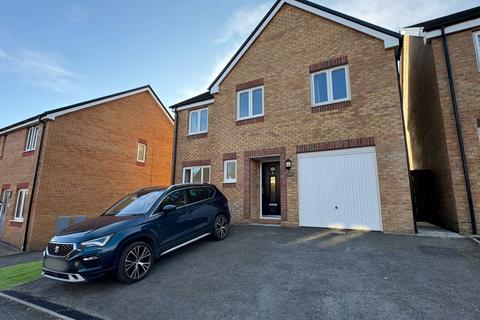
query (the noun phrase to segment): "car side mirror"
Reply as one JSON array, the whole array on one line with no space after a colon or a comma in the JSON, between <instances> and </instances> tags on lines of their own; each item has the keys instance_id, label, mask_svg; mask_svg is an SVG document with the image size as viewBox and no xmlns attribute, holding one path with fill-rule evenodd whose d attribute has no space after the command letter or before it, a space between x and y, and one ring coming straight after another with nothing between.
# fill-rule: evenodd
<instances>
[{"instance_id":1,"label":"car side mirror","mask_svg":"<svg viewBox=\"0 0 480 320\"><path fill-rule=\"evenodd\" d=\"M176 206L174 205L167 205L163 207L162 211L165 215L166 214L170 213L176 210Z\"/></svg>"}]
</instances>

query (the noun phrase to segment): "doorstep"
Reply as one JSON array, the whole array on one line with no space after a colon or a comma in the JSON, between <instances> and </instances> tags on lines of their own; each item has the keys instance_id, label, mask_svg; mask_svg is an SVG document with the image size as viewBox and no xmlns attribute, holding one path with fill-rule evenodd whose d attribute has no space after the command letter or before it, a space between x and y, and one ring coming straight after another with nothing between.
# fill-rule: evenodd
<instances>
[{"instance_id":1,"label":"doorstep","mask_svg":"<svg viewBox=\"0 0 480 320\"><path fill-rule=\"evenodd\" d=\"M272 219L258 218L256 219L251 219L250 223L253 224L270 225L282 225L282 223L281 219Z\"/></svg>"}]
</instances>

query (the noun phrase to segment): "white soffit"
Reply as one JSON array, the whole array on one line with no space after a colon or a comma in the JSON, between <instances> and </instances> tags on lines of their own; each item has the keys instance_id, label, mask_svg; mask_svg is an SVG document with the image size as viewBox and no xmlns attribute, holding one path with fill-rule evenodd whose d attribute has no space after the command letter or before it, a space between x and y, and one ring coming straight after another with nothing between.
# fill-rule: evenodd
<instances>
[{"instance_id":1,"label":"white soffit","mask_svg":"<svg viewBox=\"0 0 480 320\"><path fill-rule=\"evenodd\" d=\"M386 49L395 47L399 45L399 40L398 38L360 24L325 11L307 4L294 0L281 0L270 13L253 35L236 56L234 60L229 63L228 67L221 74L212 86L209 92L213 94L219 92L219 85L234 67L249 48L255 41L284 4L288 4L319 16L346 26L384 41L384 46Z\"/></svg>"}]
</instances>

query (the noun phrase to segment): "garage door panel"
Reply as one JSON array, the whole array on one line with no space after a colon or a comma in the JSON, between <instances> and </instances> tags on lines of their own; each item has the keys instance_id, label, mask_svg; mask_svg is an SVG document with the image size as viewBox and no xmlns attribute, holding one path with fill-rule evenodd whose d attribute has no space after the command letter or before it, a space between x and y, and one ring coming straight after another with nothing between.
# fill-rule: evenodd
<instances>
[{"instance_id":1,"label":"garage door panel","mask_svg":"<svg viewBox=\"0 0 480 320\"><path fill-rule=\"evenodd\" d=\"M382 230L378 192L378 184L375 148L359 148L332 152L323 152L299 155L299 195L300 225L305 226L356 229Z\"/></svg>"}]
</instances>

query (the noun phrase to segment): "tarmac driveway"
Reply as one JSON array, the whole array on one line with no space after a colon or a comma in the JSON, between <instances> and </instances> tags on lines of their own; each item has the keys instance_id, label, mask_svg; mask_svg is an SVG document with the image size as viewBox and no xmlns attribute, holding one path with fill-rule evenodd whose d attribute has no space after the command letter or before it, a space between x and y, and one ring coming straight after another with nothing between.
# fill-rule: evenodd
<instances>
[{"instance_id":1,"label":"tarmac driveway","mask_svg":"<svg viewBox=\"0 0 480 320\"><path fill-rule=\"evenodd\" d=\"M132 285L125 285L112 280L104 280L96 283L70 284L44 279L17 288L17 290L105 319L314 319L478 319L480 314L480 246L469 239L449 239L353 232L346 233L322 229L294 229L256 226L234 226L229 237L221 242L203 240L168 255L158 261L148 279Z\"/></svg>"}]
</instances>

